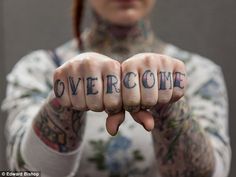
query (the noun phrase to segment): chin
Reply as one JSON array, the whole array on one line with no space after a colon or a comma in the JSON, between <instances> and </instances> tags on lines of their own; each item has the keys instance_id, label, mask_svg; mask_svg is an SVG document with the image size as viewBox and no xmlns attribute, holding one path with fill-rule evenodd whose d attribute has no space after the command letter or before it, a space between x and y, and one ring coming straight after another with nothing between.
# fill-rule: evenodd
<instances>
[{"instance_id":1,"label":"chin","mask_svg":"<svg viewBox=\"0 0 236 177\"><path fill-rule=\"evenodd\" d=\"M113 19L111 16L109 20L113 23L119 25L127 26L130 25L134 24L141 20L143 17L143 16L135 12L129 11L130 12L121 13L113 15Z\"/></svg>"}]
</instances>

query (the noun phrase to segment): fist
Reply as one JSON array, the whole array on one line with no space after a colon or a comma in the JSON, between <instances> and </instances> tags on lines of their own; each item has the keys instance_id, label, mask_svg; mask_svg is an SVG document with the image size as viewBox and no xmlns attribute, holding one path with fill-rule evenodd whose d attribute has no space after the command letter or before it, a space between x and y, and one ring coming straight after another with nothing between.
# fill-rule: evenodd
<instances>
[{"instance_id":1,"label":"fist","mask_svg":"<svg viewBox=\"0 0 236 177\"><path fill-rule=\"evenodd\" d=\"M186 71L184 63L181 61L167 56L150 53L142 53L144 54L139 54L132 57L122 63L122 91L123 105L125 109L131 112L136 112L142 109L146 109L154 107L152 106L167 104L176 101L181 98L184 94L186 85Z\"/></svg>"},{"instance_id":2,"label":"fist","mask_svg":"<svg viewBox=\"0 0 236 177\"><path fill-rule=\"evenodd\" d=\"M108 114L106 125L108 132L113 135L117 132L119 125L124 121L124 110L129 111L134 119L136 121L144 126L144 128L150 131L154 126L154 121L152 116L148 109L155 108L156 106L168 104L176 101L184 95L186 84L186 74L185 65L181 61L167 56L150 53L145 53L136 55L128 59L121 64L117 61L103 55L95 53L84 53L70 60L56 70L54 74L54 93L59 100L62 106L71 107L77 110L84 111L90 110L95 111L106 111Z\"/></svg>"},{"instance_id":3,"label":"fist","mask_svg":"<svg viewBox=\"0 0 236 177\"><path fill-rule=\"evenodd\" d=\"M154 120L151 114L147 109L151 109L163 106L177 101L184 95L186 87L186 71L184 63L181 61L167 56L151 53L143 53L134 56L128 59L122 63L122 95L123 105L124 109L130 112L135 121L143 125L146 130L152 130L154 126Z\"/></svg>"},{"instance_id":4,"label":"fist","mask_svg":"<svg viewBox=\"0 0 236 177\"><path fill-rule=\"evenodd\" d=\"M122 101L120 87L120 76L121 74L120 63L105 56L97 53L84 53L72 59L67 62L60 67L55 70L54 75L54 91L55 95L59 100L62 106L67 107L71 107L77 110L82 111L90 110L98 112L105 110L108 112L116 113L122 111Z\"/></svg>"}]
</instances>

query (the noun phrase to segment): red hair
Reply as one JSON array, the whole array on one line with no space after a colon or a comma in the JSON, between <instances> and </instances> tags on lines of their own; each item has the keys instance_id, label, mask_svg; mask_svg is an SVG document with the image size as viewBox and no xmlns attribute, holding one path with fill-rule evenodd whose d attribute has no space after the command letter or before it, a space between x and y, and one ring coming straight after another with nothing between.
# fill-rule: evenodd
<instances>
[{"instance_id":1,"label":"red hair","mask_svg":"<svg viewBox=\"0 0 236 177\"><path fill-rule=\"evenodd\" d=\"M83 8L84 4L84 0L74 0L73 3L73 12L72 16L73 20L73 27L74 35L76 39L78 44L78 48L82 49L83 48L82 46L81 33L82 17Z\"/></svg>"}]
</instances>

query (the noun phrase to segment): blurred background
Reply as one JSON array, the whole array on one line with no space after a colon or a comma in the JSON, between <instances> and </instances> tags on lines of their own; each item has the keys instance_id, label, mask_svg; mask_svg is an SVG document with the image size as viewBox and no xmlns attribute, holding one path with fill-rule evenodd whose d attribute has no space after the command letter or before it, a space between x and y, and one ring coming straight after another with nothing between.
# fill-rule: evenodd
<instances>
[{"instance_id":1,"label":"blurred background","mask_svg":"<svg viewBox=\"0 0 236 177\"><path fill-rule=\"evenodd\" d=\"M151 15L152 19L152 23L156 34L163 40L174 44L182 48L202 55L209 58L222 67L225 77L228 90L230 106L230 128L231 142L233 154L230 177L236 177L236 157L233 150L236 149L236 111L235 107L236 103L236 80L234 77L236 73L236 0L206 0L202 1L190 0L157 0L156 7ZM30 52L37 49L52 49L68 40L72 38L71 19L71 1L59 0L19 0L0 0L0 72L0 103L3 99L5 94L5 89L6 85L5 80L6 75L20 58ZM5 113L0 112L0 170L6 169L5 153L4 124L6 117Z\"/></svg>"}]
</instances>

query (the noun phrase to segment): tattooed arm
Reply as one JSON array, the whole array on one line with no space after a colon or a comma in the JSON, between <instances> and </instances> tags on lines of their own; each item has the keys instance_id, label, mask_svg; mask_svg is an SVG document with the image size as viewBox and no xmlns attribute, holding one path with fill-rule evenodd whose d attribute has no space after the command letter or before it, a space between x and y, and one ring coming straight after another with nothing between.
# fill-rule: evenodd
<instances>
[{"instance_id":1,"label":"tattooed arm","mask_svg":"<svg viewBox=\"0 0 236 177\"><path fill-rule=\"evenodd\" d=\"M71 108L62 107L52 92L49 97L41 109L36 117L33 122L33 128L39 138L46 144L53 149L59 152L64 152L64 153L73 151L77 149L81 143L82 138L84 130L85 123L83 114L85 112L77 111Z\"/></svg>"},{"instance_id":2,"label":"tattooed arm","mask_svg":"<svg viewBox=\"0 0 236 177\"><path fill-rule=\"evenodd\" d=\"M227 113L227 101L225 95L226 91L224 85L223 79L218 67L211 63L207 63L205 67L189 68L188 87L186 91L186 76L187 72L184 63L168 56L161 55L150 53L142 53L134 56L122 63L123 86L122 89L124 106L126 110L130 111L135 121L143 125L145 129L152 132L154 138L156 155L160 172L163 177L211 177L214 173L214 177L226 176L228 172L230 159L230 149L227 132L227 124L228 120ZM208 91L203 84L210 82L207 87L211 88L210 92L215 94L206 95ZM144 109L150 108L152 115ZM197 91L200 90L201 94Z\"/></svg>"},{"instance_id":3,"label":"tattooed arm","mask_svg":"<svg viewBox=\"0 0 236 177\"><path fill-rule=\"evenodd\" d=\"M133 106L134 98L137 98L137 103L139 102L140 98L132 96L135 91L131 90L135 88L137 94L140 89L142 111L137 111L137 106L135 112L131 114L136 121L142 124L146 129L150 131L154 124L154 128L152 131L155 142L156 153L160 174L164 177L211 177L214 170L215 160L212 145L196 119L190 114L190 110L188 104L184 99L179 99L185 94L186 80L186 70L183 63L167 56L162 56L154 54L139 54L123 63L123 71L135 70L134 60L136 62L140 77L135 77L139 74L133 74L132 77L136 80L126 79L126 75L124 75L124 82L135 82L132 87L127 87L125 83L122 90L125 94L124 106L128 105L126 102L129 97L133 101L128 107ZM148 114L143 110L150 107L155 121L153 125L152 120ZM139 80L141 89L136 86Z\"/></svg>"},{"instance_id":4,"label":"tattooed arm","mask_svg":"<svg viewBox=\"0 0 236 177\"><path fill-rule=\"evenodd\" d=\"M228 117L227 98L224 80L220 69L213 64L202 60L202 57L192 62L198 62L199 65L203 65L204 63L208 66L203 69L195 63L195 69L189 67L189 81L186 99L182 99L164 108L158 108L153 112L155 119L155 127L152 133L154 141L156 156L160 172L163 177L196 177L227 177L229 172L231 153L228 135ZM206 76L203 78L199 77L202 73Z\"/></svg>"},{"instance_id":5,"label":"tattooed arm","mask_svg":"<svg viewBox=\"0 0 236 177\"><path fill-rule=\"evenodd\" d=\"M82 116L82 112L76 111L72 109L65 109L55 100L51 93L48 98L48 94L52 89L52 83L51 83L53 72L56 68L49 53L45 51L36 51L22 58L16 65L8 76L7 96L3 104L3 109L8 110L8 116L6 125L7 145L7 155L9 166L11 170L36 170L41 171L42 176L65 176L74 174L78 166L81 147L80 148L81 138L83 134L84 120Z\"/></svg>"},{"instance_id":6,"label":"tattooed arm","mask_svg":"<svg viewBox=\"0 0 236 177\"><path fill-rule=\"evenodd\" d=\"M214 171L215 163L213 148L210 142L209 138L204 131L197 120L197 118L191 115L189 107L187 102L184 98L164 108L159 108L153 112L155 119L155 127L152 133L153 134L155 149L156 147L156 155L160 172L163 177L211 177Z\"/></svg>"}]
</instances>

